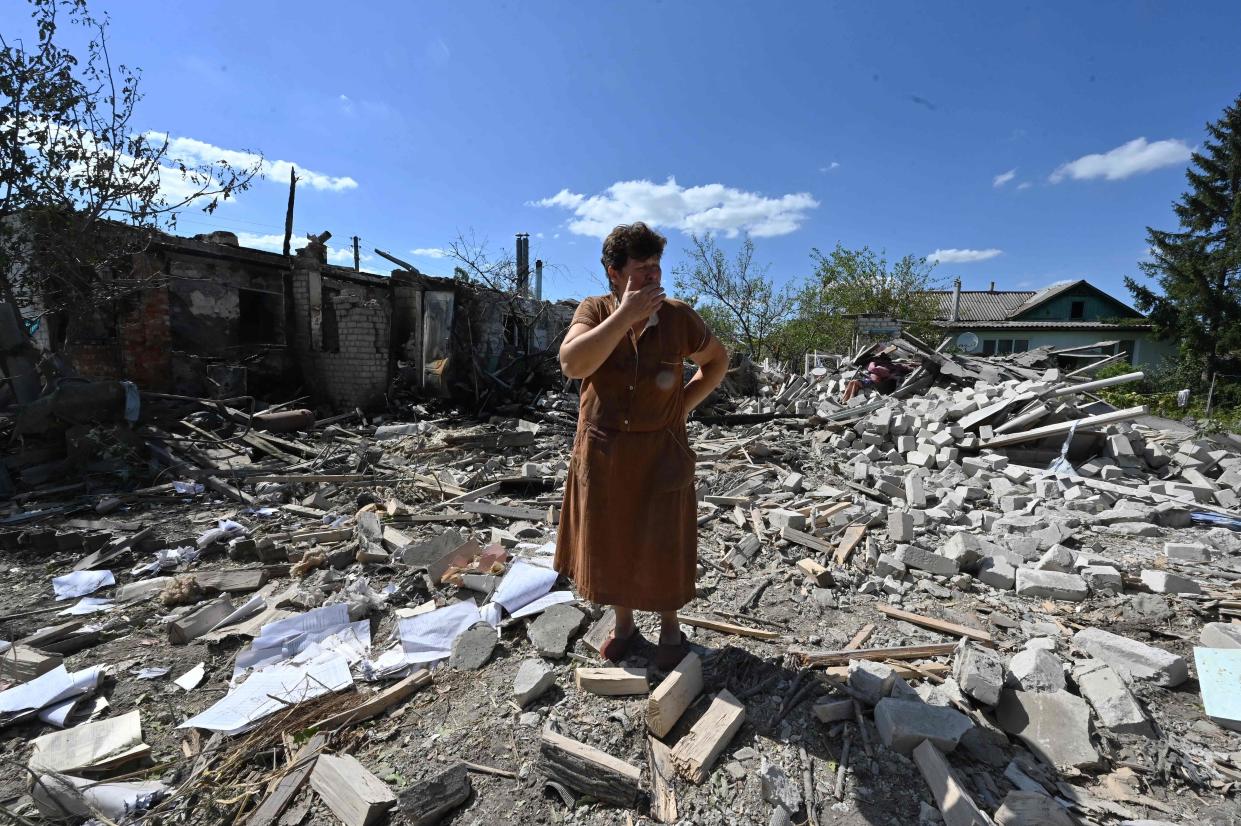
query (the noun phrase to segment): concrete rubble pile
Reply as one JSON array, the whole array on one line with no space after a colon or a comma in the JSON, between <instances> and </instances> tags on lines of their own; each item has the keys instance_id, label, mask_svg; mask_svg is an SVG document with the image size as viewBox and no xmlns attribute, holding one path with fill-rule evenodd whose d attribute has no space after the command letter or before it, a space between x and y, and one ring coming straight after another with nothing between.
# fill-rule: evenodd
<instances>
[{"instance_id":1,"label":"concrete rubble pile","mask_svg":"<svg viewBox=\"0 0 1241 826\"><path fill-rule=\"evenodd\" d=\"M0 650L0 749L15 769L0 784L0 803L14 818L246 824L555 822L1005 824L1225 823L1237 813L1241 744L1237 658L1241 656L1241 454L1226 436L1201 437L1091 400L1089 372L1063 373L1051 351L992 358L943 354L905 338L896 343L919 367L897 394L836 402L852 368L791 377L762 373L757 399L725 399L689 426L698 461L700 564L697 598L679 613L693 652L667 674L654 666L655 618L639 616L643 636L623 664L608 664L596 653L613 625L610 610L582 601L550 567L577 412L573 395L547 392L511 417L474 422L450 410L411 406L405 420L303 416L288 430L231 405L168 399L162 416L125 425L156 458L159 477L101 487L97 480L30 479L0 520L7 600Z\"/></svg>"}]
</instances>

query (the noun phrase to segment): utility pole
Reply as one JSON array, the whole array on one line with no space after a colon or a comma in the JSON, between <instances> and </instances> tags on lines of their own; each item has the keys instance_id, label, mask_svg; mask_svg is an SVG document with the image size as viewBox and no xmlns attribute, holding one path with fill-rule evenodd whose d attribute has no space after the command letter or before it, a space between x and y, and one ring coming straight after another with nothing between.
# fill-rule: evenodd
<instances>
[{"instance_id":1,"label":"utility pole","mask_svg":"<svg viewBox=\"0 0 1241 826\"><path fill-rule=\"evenodd\" d=\"M293 225L293 217L295 198L295 193L296 183L298 179L295 173L295 168L290 164L290 175L289 194L285 222L283 245L283 253L286 257L290 255L290 243Z\"/></svg>"},{"instance_id":2,"label":"utility pole","mask_svg":"<svg viewBox=\"0 0 1241 826\"><path fill-rule=\"evenodd\" d=\"M360 255L359 246L360 238L356 235L352 237L353 248L354 266L355 272L360 271Z\"/></svg>"}]
</instances>

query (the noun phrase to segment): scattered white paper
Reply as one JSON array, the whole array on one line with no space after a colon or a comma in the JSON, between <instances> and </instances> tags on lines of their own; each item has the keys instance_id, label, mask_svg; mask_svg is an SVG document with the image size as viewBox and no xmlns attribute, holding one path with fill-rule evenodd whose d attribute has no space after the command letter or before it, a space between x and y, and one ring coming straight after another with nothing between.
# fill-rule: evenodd
<instances>
[{"instance_id":1,"label":"scattered white paper","mask_svg":"<svg viewBox=\"0 0 1241 826\"><path fill-rule=\"evenodd\" d=\"M42 721L58 728L65 728L68 720L76 707L85 699L79 696L68 699L46 707L39 712L38 717Z\"/></svg>"},{"instance_id":2,"label":"scattered white paper","mask_svg":"<svg viewBox=\"0 0 1241 826\"><path fill-rule=\"evenodd\" d=\"M555 604L572 603L578 601L571 591L563 590L551 592L527 604L511 614L511 618L519 618L540 613Z\"/></svg>"},{"instance_id":3,"label":"scattered white paper","mask_svg":"<svg viewBox=\"0 0 1241 826\"><path fill-rule=\"evenodd\" d=\"M61 615L87 615L99 612L110 611L114 606L113 600L105 598L88 597L84 597L77 603L69 608L58 612Z\"/></svg>"},{"instance_id":4,"label":"scattered white paper","mask_svg":"<svg viewBox=\"0 0 1241 826\"><path fill-rule=\"evenodd\" d=\"M248 533L247 528L232 520L223 519L218 521L217 527L205 531L197 540L197 548L201 550L218 541L224 541Z\"/></svg>"},{"instance_id":5,"label":"scattered white paper","mask_svg":"<svg viewBox=\"0 0 1241 826\"><path fill-rule=\"evenodd\" d=\"M517 560L510 568L501 581L493 596L492 601L502 606L510 614L548 593L558 578L558 574L554 571L536 564Z\"/></svg>"},{"instance_id":6,"label":"scattered white paper","mask_svg":"<svg viewBox=\"0 0 1241 826\"><path fill-rule=\"evenodd\" d=\"M478 607L470 599L417 616L398 621L398 632L407 663L419 663L436 661L450 656L453 642L461 633L482 620Z\"/></svg>"},{"instance_id":7,"label":"scattered white paper","mask_svg":"<svg viewBox=\"0 0 1241 826\"><path fill-rule=\"evenodd\" d=\"M85 596L101 588L115 584L115 579L111 571L99 571L83 570L70 573L53 579L52 583L56 599L61 600Z\"/></svg>"},{"instance_id":8,"label":"scattered white paper","mask_svg":"<svg viewBox=\"0 0 1241 826\"><path fill-rule=\"evenodd\" d=\"M174 683L179 687L186 691L190 691L200 685L205 676L205 662L200 663L176 679Z\"/></svg>"},{"instance_id":9,"label":"scattered white paper","mask_svg":"<svg viewBox=\"0 0 1241 826\"><path fill-rule=\"evenodd\" d=\"M34 749L28 764L30 769L37 771L69 772L118 764L127 759L149 752L151 748L142 742L140 711L135 710L123 715L81 725L35 738L32 742Z\"/></svg>"},{"instance_id":10,"label":"scattered white paper","mask_svg":"<svg viewBox=\"0 0 1241 826\"><path fill-rule=\"evenodd\" d=\"M101 667L92 667L71 673L62 665L30 681L13 687L0 693L0 715L10 715L44 708L92 691L96 688L103 671Z\"/></svg>"},{"instance_id":11,"label":"scattered white paper","mask_svg":"<svg viewBox=\"0 0 1241 826\"><path fill-rule=\"evenodd\" d=\"M483 620L489 624L492 628L498 628L501 622L503 614L503 609L497 604L493 602L489 602L480 609L480 614Z\"/></svg>"},{"instance_id":12,"label":"scattered white paper","mask_svg":"<svg viewBox=\"0 0 1241 826\"><path fill-rule=\"evenodd\" d=\"M253 616L266 609L266 601L262 595L256 593L247 602L237 608L209 630L212 631L241 622Z\"/></svg>"},{"instance_id":13,"label":"scattered white paper","mask_svg":"<svg viewBox=\"0 0 1241 826\"><path fill-rule=\"evenodd\" d=\"M295 615L263 626L250 647L239 652L235 664L234 676L239 675L248 669L265 667L285 661L304 651L312 645L347 629L350 625L347 604L339 603ZM369 624L367 620L367 636L369 644Z\"/></svg>"},{"instance_id":14,"label":"scattered white paper","mask_svg":"<svg viewBox=\"0 0 1241 826\"><path fill-rule=\"evenodd\" d=\"M245 731L267 716L293 704L302 702L327 693L343 690L354 683L348 662L342 657L331 658L303 665L276 666L255 672L240 686L200 714L181 723L177 728L200 728L232 735Z\"/></svg>"},{"instance_id":15,"label":"scattered white paper","mask_svg":"<svg viewBox=\"0 0 1241 826\"><path fill-rule=\"evenodd\" d=\"M157 781L129 782L102 782L61 774L47 774L39 777L31 791L31 796L41 814L50 819L63 820L69 817L94 817L98 812L115 821L122 821L128 816L148 809L168 793L170 788Z\"/></svg>"},{"instance_id":16,"label":"scattered white paper","mask_svg":"<svg viewBox=\"0 0 1241 826\"><path fill-rule=\"evenodd\" d=\"M132 672L137 679L144 680L158 679L167 676L170 672L170 668L164 667L147 667L136 672Z\"/></svg>"},{"instance_id":17,"label":"scattered white paper","mask_svg":"<svg viewBox=\"0 0 1241 826\"><path fill-rule=\"evenodd\" d=\"M195 494L202 493L205 487L200 483L174 480L172 484L176 493L183 494Z\"/></svg>"}]
</instances>

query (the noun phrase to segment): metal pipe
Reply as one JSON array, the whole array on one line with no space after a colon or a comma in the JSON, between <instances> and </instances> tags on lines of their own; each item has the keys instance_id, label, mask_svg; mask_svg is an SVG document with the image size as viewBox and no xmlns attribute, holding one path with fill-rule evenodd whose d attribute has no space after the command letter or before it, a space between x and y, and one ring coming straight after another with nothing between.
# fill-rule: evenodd
<instances>
[{"instance_id":1,"label":"metal pipe","mask_svg":"<svg viewBox=\"0 0 1241 826\"><path fill-rule=\"evenodd\" d=\"M535 299L541 301L542 299L543 267L543 262L541 259L537 259L535 263Z\"/></svg>"},{"instance_id":2,"label":"metal pipe","mask_svg":"<svg viewBox=\"0 0 1241 826\"><path fill-rule=\"evenodd\" d=\"M1145 377L1143 371L1137 371L1121 375L1080 384L1063 387L1052 390L1046 395L1050 398L1086 392L1141 380Z\"/></svg>"}]
</instances>

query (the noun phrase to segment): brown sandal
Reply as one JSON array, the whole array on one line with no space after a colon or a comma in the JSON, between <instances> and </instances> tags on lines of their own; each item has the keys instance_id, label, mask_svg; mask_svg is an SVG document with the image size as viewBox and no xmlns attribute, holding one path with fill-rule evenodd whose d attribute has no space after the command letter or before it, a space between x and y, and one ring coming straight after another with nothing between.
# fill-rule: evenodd
<instances>
[{"instance_id":1,"label":"brown sandal","mask_svg":"<svg viewBox=\"0 0 1241 826\"><path fill-rule=\"evenodd\" d=\"M683 632L680 635L680 641L676 643L658 643L654 662L657 668L665 672L675 669L689 652L688 642Z\"/></svg>"},{"instance_id":2,"label":"brown sandal","mask_svg":"<svg viewBox=\"0 0 1241 826\"><path fill-rule=\"evenodd\" d=\"M610 633L598 651L605 659L614 663L618 663L622 661L636 642L642 638L639 630L635 627L626 638L617 638L614 630Z\"/></svg>"}]
</instances>

